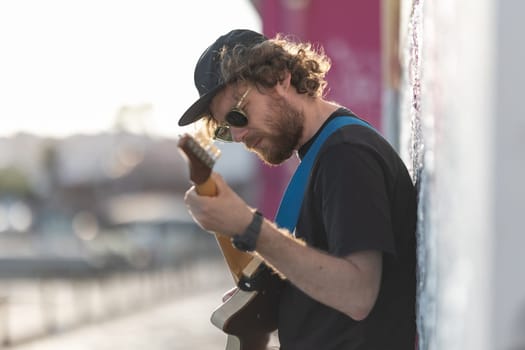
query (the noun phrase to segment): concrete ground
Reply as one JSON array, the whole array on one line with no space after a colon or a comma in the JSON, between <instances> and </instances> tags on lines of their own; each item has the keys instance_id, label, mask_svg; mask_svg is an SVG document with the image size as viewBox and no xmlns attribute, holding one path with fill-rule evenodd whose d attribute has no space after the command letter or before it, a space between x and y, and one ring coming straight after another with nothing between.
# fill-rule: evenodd
<instances>
[{"instance_id":1,"label":"concrete ground","mask_svg":"<svg viewBox=\"0 0 525 350\"><path fill-rule=\"evenodd\" d=\"M13 350L112 350L116 349L137 350L150 349L177 350L181 349L217 350L225 348L226 336L210 322L210 316L214 309L220 305L222 295L231 285L226 280L222 284L214 285L206 291L202 289L191 294L182 295L176 299L161 303L134 314L96 324L87 325L73 330L9 348Z\"/></svg>"}]
</instances>

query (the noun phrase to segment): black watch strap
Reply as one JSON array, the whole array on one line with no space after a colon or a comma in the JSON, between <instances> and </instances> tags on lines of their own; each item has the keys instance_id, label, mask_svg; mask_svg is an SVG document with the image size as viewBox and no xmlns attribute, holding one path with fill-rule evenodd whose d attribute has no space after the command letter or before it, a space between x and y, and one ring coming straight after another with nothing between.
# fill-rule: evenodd
<instances>
[{"instance_id":1,"label":"black watch strap","mask_svg":"<svg viewBox=\"0 0 525 350\"><path fill-rule=\"evenodd\" d=\"M261 213L257 211L255 211L251 222L246 229L242 234L234 235L232 239L232 243L235 248L242 251L249 252L254 251L256 247L256 243L260 233L262 225L263 219L264 219Z\"/></svg>"}]
</instances>

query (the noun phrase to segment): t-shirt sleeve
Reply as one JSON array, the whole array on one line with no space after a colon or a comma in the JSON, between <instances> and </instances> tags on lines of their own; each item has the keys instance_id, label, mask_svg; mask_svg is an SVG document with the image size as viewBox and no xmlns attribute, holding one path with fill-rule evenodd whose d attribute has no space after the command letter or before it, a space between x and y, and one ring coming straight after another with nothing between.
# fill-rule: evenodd
<instances>
[{"instance_id":1,"label":"t-shirt sleeve","mask_svg":"<svg viewBox=\"0 0 525 350\"><path fill-rule=\"evenodd\" d=\"M381 165L381 161L373 151L360 146L346 143L330 146L320 154L317 165L314 191L321 202L322 219L327 236L328 252L337 256L345 256L354 252L366 250L378 250L396 255L392 229L389 199L387 194L385 169Z\"/></svg>"}]
</instances>

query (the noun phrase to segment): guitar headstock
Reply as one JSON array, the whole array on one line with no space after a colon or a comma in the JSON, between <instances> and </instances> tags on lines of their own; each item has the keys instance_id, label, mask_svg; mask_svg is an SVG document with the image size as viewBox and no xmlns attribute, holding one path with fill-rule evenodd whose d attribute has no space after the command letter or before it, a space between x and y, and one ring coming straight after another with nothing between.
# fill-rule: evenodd
<instances>
[{"instance_id":1,"label":"guitar headstock","mask_svg":"<svg viewBox=\"0 0 525 350\"><path fill-rule=\"evenodd\" d=\"M190 172L190 180L197 185L204 183L210 176L216 160L220 155L220 150L207 138L197 135L194 137L188 134L184 134L179 138L178 146L182 153L188 160Z\"/></svg>"}]
</instances>

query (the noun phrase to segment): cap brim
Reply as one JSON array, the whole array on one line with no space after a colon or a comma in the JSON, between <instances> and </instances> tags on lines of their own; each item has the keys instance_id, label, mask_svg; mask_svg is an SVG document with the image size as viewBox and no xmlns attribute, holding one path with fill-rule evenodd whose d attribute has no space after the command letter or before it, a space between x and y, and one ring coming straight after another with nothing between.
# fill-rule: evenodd
<instances>
[{"instance_id":1,"label":"cap brim","mask_svg":"<svg viewBox=\"0 0 525 350\"><path fill-rule=\"evenodd\" d=\"M189 107L179 120L178 123L179 126L185 126L197 121L206 115L209 111L209 105L211 101L218 91L222 89L224 85L220 85L203 95L194 103Z\"/></svg>"}]
</instances>

